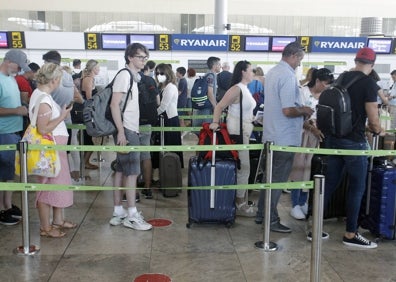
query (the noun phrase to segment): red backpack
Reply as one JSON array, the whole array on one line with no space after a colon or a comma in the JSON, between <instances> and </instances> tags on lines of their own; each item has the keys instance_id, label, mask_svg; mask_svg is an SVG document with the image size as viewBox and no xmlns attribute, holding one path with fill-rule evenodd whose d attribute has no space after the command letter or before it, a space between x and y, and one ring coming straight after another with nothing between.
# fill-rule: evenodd
<instances>
[{"instance_id":1,"label":"red backpack","mask_svg":"<svg viewBox=\"0 0 396 282\"><path fill-rule=\"evenodd\" d=\"M220 145L224 144L228 145L235 144L230 138L227 128L226 123L219 123L219 129L216 133L216 140L217 144L215 145ZM210 123L203 123L203 127L200 131L199 138L199 145L212 145L213 139L213 131L209 127ZM232 159L236 161L238 165L238 169L240 166L240 162L238 154L238 151L234 150L228 151L216 151L216 159ZM211 150L207 152L203 151L199 151L199 156L206 160L212 160L212 152Z\"/></svg>"}]
</instances>

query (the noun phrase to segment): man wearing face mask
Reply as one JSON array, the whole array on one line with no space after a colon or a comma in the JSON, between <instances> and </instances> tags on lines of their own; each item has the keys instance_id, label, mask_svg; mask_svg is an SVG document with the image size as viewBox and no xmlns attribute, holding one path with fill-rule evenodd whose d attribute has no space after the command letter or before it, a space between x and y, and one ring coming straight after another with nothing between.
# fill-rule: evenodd
<instances>
[{"instance_id":1,"label":"man wearing face mask","mask_svg":"<svg viewBox=\"0 0 396 282\"><path fill-rule=\"evenodd\" d=\"M12 49L6 53L3 61L0 65L0 145L9 144L17 144L20 140L19 132L23 129L23 120L22 116L27 116L28 110L26 107L21 105L21 101L20 92L15 77L21 68L24 71L30 71L27 60L26 54L21 51L16 49ZM0 191L0 223L6 225L13 225L19 223L21 216L21 209L11 204L12 195L12 191ZM13 181L15 176L15 151L0 151L0 182L6 182Z\"/></svg>"}]
</instances>

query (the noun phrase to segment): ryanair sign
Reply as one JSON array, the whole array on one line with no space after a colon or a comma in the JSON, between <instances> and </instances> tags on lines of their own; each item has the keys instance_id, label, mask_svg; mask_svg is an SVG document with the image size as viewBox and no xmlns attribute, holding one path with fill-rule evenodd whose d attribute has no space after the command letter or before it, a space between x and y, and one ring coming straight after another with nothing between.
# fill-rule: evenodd
<instances>
[{"instance_id":1,"label":"ryanair sign","mask_svg":"<svg viewBox=\"0 0 396 282\"><path fill-rule=\"evenodd\" d=\"M188 34L172 34L172 50L205 51L228 51L228 35L210 35Z\"/></svg>"},{"instance_id":2,"label":"ryanair sign","mask_svg":"<svg viewBox=\"0 0 396 282\"><path fill-rule=\"evenodd\" d=\"M366 37L311 37L311 52L318 52L341 53L355 53L359 49L365 47L367 39Z\"/></svg>"}]
</instances>

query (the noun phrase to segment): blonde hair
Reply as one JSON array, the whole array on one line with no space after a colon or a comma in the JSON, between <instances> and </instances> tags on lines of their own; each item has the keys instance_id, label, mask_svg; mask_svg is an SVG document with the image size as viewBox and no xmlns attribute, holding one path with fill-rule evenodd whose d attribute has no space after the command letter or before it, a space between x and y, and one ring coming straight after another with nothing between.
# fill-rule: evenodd
<instances>
[{"instance_id":1,"label":"blonde hair","mask_svg":"<svg viewBox=\"0 0 396 282\"><path fill-rule=\"evenodd\" d=\"M83 77L87 76L92 73L93 69L100 63L98 61L91 59L89 60L88 60L85 67L83 71Z\"/></svg>"},{"instance_id":2,"label":"blonde hair","mask_svg":"<svg viewBox=\"0 0 396 282\"><path fill-rule=\"evenodd\" d=\"M39 69L35 75L37 83L43 85L47 84L53 80L56 79L61 78L63 74L62 72L62 68L58 65L53 63L46 63Z\"/></svg>"}]
</instances>

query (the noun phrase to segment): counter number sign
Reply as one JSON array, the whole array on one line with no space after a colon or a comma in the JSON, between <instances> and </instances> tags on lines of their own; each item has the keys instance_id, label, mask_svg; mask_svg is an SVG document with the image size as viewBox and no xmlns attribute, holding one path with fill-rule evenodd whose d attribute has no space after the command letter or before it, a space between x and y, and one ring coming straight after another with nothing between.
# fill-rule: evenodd
<instances>
[{"instance_id":1,"label":"counter number sign","mask_svg":"<svg viewBox=\"0 0 396 282\"><path fill-rule=\"evenodd\" d=\"M91 50L96 50L100 48L99 43L100 42L99 37L97 33L85 33L86 38L85 39L86 49Z\"/></svg>"},{"instance_id":2,"label":"counter number sign","mask_svg":"<svg viewBox=\"0 0 396 282\"><path fill-rule=\"evenodd\" d=\"M25 48L25 44L24 35L22 32L10 32L10 39L9 37L11 44L11 48L21 49Z\"/></svg>"},{"instance_id":3,"label":"counter number sign","mask_svg":"<svg viewBox=\"0 0 396 282\"><path fill-rule=\"evenodd\" d=\"M161 51L169 51L170 49L170 44L169 35L167 34L161 34L159 35L158 46L158 50Z\"/></svg>"},{"instance_id":4,"label":"counter number sign","mask_svg":"<svg viewBox=\"0 0 396 282\"><path fill-rule=\"evenodd\" d=\"M231 36L230 51L238 52L241 51L241 36L237 35L233 35Z\"/></svg>"}]
</instances>

